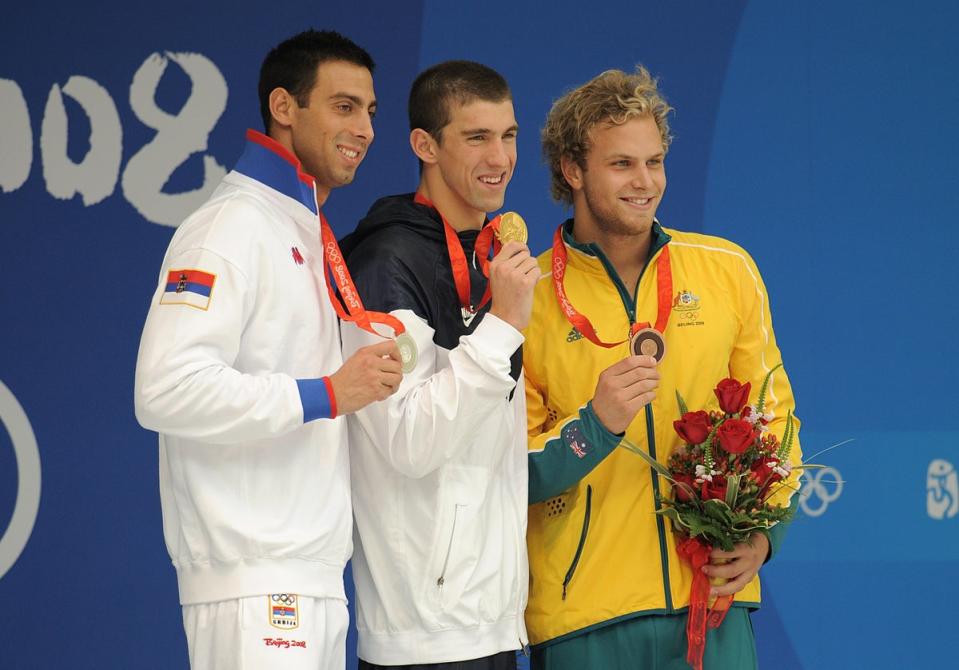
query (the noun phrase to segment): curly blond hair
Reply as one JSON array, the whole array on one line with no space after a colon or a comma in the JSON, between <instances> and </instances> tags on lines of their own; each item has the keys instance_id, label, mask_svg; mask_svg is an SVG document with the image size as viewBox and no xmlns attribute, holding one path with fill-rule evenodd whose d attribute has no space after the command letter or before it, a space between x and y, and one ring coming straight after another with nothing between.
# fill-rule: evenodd
<instances>
[{"instance_id":1,"label":"curly blond hair","mask_svg":"<svg viewBox=\"0 0 959 670\"><path fill-rule=\"evenodd\" d=\"M551 172L551 194L556 201L572 206L572 191L562 174L561 161L564 156L574 161L583 168L590 146L590 132L597 123L623 124L632 118L649 115L654 119L661 135L664 152L668 151L672 138L667 117L672 110L657 88L657 82L643 65L637 65L635 73L629 74L620 70L607 70L579 87L568 92L553 104L541 135L543 154Z\"/></svg>"}]
</instances>

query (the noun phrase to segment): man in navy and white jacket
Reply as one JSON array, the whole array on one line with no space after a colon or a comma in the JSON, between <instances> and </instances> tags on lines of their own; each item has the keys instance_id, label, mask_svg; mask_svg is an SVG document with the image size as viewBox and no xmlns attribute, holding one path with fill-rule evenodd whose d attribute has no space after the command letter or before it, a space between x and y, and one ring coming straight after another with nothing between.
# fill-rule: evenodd
<instances>
[{"instance_id":1,"label":"man in navy and white jacket","mask_svg":"<svg viewBox=\"0 0 959 670\"><path fill-rule=\"evenodd\" d=\"M180 226L169 245L143 333L136 370L135 405L140 424L160 433L160 488L165 540L177 573L191 663L193 668L343 668L348 617L342 575L352 551L349 464L345 419L337 418L394 393L401 379L399 354L392 340L359 349L344 363L340 348L337 320L327 289L319 210L333 188L350 183L373 138L372 117L375 111L371 57L338 33L310 31L281 43L264 59L258 91L267 135L249 130L244 154L205 204Z\"/></svg>"},{"instance_id":2,"label":"man in navy and white jacket","mask_svg":"<svg viewBox=\"0 0 959 670\"><path fill-rule=\"evenodd\" d=\"M515 241L505 244L490 266L488 283L474 249L488 212L501 209L516 160L516 124L509 87L499 74L477 63L454 61L431 67L415 80L410 96L411 145L423 168L417 193L380 199L342 247L364 303L400 318L416 345L417 362L390 400L367 407L349 418L356 539L353 572L356 585L360 669L400 665L409 670L424 666L476 670L516 669L516 651L527 642L523 617L528 581L525 537L527 508L525 401L521 372L522 331L529 319L532 289L541 275L525 244ZM345 322L342 327L345 354L374 341L369 334ZM491 303L482 304L487 288L491 289Z\"/></svg>"}]
</instances>

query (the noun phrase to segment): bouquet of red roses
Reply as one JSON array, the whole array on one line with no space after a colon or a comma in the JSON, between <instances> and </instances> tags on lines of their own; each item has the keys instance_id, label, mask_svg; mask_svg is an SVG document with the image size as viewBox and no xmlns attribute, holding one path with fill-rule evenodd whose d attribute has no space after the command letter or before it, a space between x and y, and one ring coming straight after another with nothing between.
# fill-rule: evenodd
<instances>
[{"instance_id":1,"label":"bouquet of red roses","mask_svg":"<svg viewBox=\"0 0 959 670\"><path fill-rule=\"evenodd\" d=\"M701 669L706 627L715 628L721 623L732 600L731 595L708 602L709 581L702 572L713 547L732 552L735 545L747 542L754 532L765 532L791 515L790 509L769 502L771 495L782 486L793 469L788 457L795 439L795 428L791 412L787 414L785 430L781 441L766 428L773 416L765 412L766 395L771 375L781 364L766 374L755 405L747 405L751 386L732 379L724 379L715 388L720 411L690 411L677 391L681 419L674 422L674 428L686 444L670 454L667 468L651 458L647 452L625 441L622 446L641 456L662 476L672 483L672 498L659 500L659 513L670 519L674 529L686 538L678 545L679 554L693 565L694 574L687 627L689 647L687 660L694 668Z\"/></svg>"}]
</instances>

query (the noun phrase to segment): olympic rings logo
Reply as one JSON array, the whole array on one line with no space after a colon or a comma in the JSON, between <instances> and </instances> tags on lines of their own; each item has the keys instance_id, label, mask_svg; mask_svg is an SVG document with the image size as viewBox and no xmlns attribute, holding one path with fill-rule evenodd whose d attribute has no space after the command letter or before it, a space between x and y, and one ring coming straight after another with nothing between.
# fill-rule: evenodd
<instances>
[{"instance_id":1,"label":"olympic rings logo","mask_svg":"<svg viewBox=\"0 0 959 670\"><path fill-rule=\"evenodd\" d=\"M296 601L296 596L293 594L272 594L271 598L274 602L278 602L287 605L293 605Z\"/></svg>"},{"instance_id":2,"label":"olympic rings logo","mask_svg":"<svg viewBox=\"0 0 959 670\"><path fill-rule=\"evenodd\" d=\"M13 513L8 526L0 541L0 577L1 579L19 558L32 533L38 512L41 490L41 466L36 438L26 413L11 391L0 381L0 425L5 426L15 453L18 476L18 484L16 500Z\"/></svg>"},{"instance_id":3,"label":"olympic rings logo","mask_svg":"<svg viewBox=\"0 0 959 670\"><path fill-rule=\"evenodd\" d=\"M840 472L832 467L826 467L819 469L811 469L804 472L799 504L806 514L813 517L817 517L824 514L829 505L840 497L843 489L843 482Z\"/></svg>"}]
</instances>

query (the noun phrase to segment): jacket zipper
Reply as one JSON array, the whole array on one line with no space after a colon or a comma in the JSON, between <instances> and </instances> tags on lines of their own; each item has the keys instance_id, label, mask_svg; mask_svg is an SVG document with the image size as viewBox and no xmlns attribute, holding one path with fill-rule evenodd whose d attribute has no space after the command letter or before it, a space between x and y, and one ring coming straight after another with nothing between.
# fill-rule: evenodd
<instances>
[{"instance_id":1,"label":"jacket zipper","mask_svg":"<svg viewBox=\"0 0 959 670\"><path fill-rule=\"evenodd\" d=\"M656 514L657 529L660 549L665 601L667 611L671 612L673 608L669 575L669 560L667 548L665 523L663 515ZM654 420L651 403L645 407L646 414L647 438L650 455L653 459L657 459L656 452ZM659 475L650 467L656 512L661 509L660 496Z\"/></svg>"},{"instance_id":2,"label":"jacket zipper","mask_svg":"<svg viewBox=\"0 0 959 670\"><path fill-rule=\"evenodd\" d=\"M659 249L656 249L643 268L634 290L632 301L628 299L629 295L614 269L604 254L597 254L601 261L606 268L607 272L620 294L631 325L636 322L636 315L635 304L640 282ZM665 601L667 611L673 611L669 573L669 558L667 548L665 521L662 515L657 514L656 518L658 538L659 542ZM652 405L648 404L645 408L647 435L647 441L651 457L656 459L655 429ZM658 474L650 467L656 511L660 510L659 496L660 490Z\"/></svg>"},{"instance_id":3,"label":"jacket zipper","mask_svg":"<svg viewBox=\"0 0 959 670\"><path fill-rule=\"evenodd\" d=\"M574 556L571 564L564 578L563 585L562 600L566 599L568 586L574 574L583 551L588 531L591 512L591 496L592 490L591 485L587 485L586 507L584 515L584 519L580 539Z\"/></svg>"},{"instance_id":4,"label":"jacket zipper","mask_svg":"<svg viewBox=\"0 0 959 670\"><path fill-rule=\"evenodd\" d=\"M437 580L437 586L442 589L445 582L445 575L447 570L449 559L450 559L458 513L458 510L461 505L459 504L455 504L454 509L454 516L447 550L442 567L441 574Z\"/></svg>"}]
</instances>

